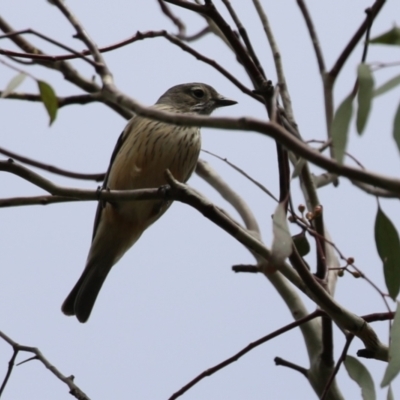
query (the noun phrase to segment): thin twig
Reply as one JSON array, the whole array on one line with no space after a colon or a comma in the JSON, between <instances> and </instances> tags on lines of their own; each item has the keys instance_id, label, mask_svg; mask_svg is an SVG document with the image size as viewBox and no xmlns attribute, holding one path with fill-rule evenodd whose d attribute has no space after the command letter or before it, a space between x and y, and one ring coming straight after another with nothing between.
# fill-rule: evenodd
<instances>
[{"instance_id":1,"label":"thin twig","mask_svg":"<svg viewBox=\"0 0 400 400\"><path fill-rule=\"evenodd\" d=\"M199 39L209 33L211 33L211 30L209 26L206 26L198 32L194 34L190 35L184 36L177 35L178 38L183 41L187 42L191 42Z\"/></svg>"},{"instance_id":2,"label":"thin twig","mask_svg":"<svg viewBox=\"0 0 400 400\"><path fill-rule=\"evenodd\" d=\"M297 3L302 13L304 19L306 23L311 40L313 45L319 68L321 74L325 73L325 69L326 69L323 55L319 40L316 32L315 27L310 14L304 0L297 0Z\"/></svg>"},{"instance_id":3,"label":"thin twig","mask_svg":"<svg viewBox=\"0 0 400 400\"><path fill-rule=\"evenodd\" d=\"M72 83L88 93L98 93L101 91L101 87L95 83L92 79L87 79L77 72L75 68L67 62L62 60L56 63L48 60L41 60L37 59L36 63L47 68L59 71L67 81ZM20 35L9 37L15 44L25 52L31 54L44 55L43 52ZM104 99L103 102L123 117L128 119L132 117L132 112L128 109L119 106L119 105ZM0 30L6 33L11 33L15 32L8 22L3 19L0 14Z\"/></svg>"},{"instance_id":4,"label":"thin twig","mask_svg":"<svg viewBox=\"0 0 400 400\"><path fill-rule=\"evenodd\" d=\"M89 180L97 182L103 181L106 173L90 174L78 173L70 171L65 170L51 165L46 164L30 158L23 156L0 147L0 153L6 156L21 162L25 164L30 165L55 174L71 178L85 180Z\"/></svg>"},{"instance_id":5,"label":"thin twig","mask_svg":"<svg viewBox=\"0 0 400 400\"><path fill-rule=\"evenodd\" d=\"M340 357L337 362L335 367L328 381L320 398L320 400L324 400L325 399L334 380L339 370L341 365L344 361L346 357L349 348L354 337L354 335L352 334L347 334L346 337L346 342Z\"/></svg>"},{"instance_id":6,"label":"thin twig","mask_svg":"<svg viewBox=\"0 0 400 400\"><path fill-rule=\"evenodd\" d=\"M16 358L18 354L18 350L14 347L13 350L14 350L10 360L8 364L8 368L0 389L0 399L2 395L6 386L12 373L15 363ZM0 333L1 335L1 331Z\"/></svg>"},{"instance_id":7,"label":"thin twig","mask_svg":"<svg viewBox=\"0 0 400 400\"><path fill-rule=\"evenodd\" d=\"M286 360L279 357L275 357L274 360L276 366L283 366L299 372L307 378L308 378L308 371L307 369L296 364L290 362Z\"/></svg>"},{"instance_id":8,"label":"thin twig","mask_svg":"<svg viewBox=\"0 0 400 400\"><path fill-rule=\"evenodd\" d=\"M376 0L370 9L370 13L366 17L361 25L355 33L340 55L332 68L329 73L330 77L335 80L342 68L344 64L358 43L359 42L370 25L371 21L375 18L383 6L386 0Z\"/></svg>"},{"instance_id":9,"label":"thin twig","mask_svg":"<svg viewBox=\"0 0 400 400\"><path fill-rule=\"evenodd\" d=\"M246 30L240 20L231 4L229 0L222 0L229 12L236 25L240 35L242 38L245 44L250 56L259 70L266 80L267 79L264 71L251 43Z\"/></svg>"},{"instance_id":10,"label":"thin twig","mask_svg":"<svg viewBox=\"0 0 400 400\"><path fill-rule=\"evenodd\" d=\"M185 37L186 29L186 27L184 23L176 16L175 16L167 5L163 0L158 0L158 2L162 11L172 22L178 29L179 38L180 37Z\"/></svg>"},{"instance_id":11,"label":"thin twig","mask_svg":"<svg viewBox=\"0 0 400 400\"><path fill-rule=\"evenodd\" d=\"M215 7L211 1L201 5L195 4L187 1L177 0L164 0L164 1L195 12L211 19L222 33L227 41L234 51L240 62L244 67L248 73L249 76L255 85L257 89L264 87L266 84L266 80L257 67L248 52L232 29Z\"/></svg>"},{"instance_id":12,"label":"thin twig","mask_svg":"<svg viewBox=\"0 0 400 400\"><path fill-rule=\"evenodd\" d=\"M243 170L236 165L232 163L226 158L221 157L216 154L202 148L202 152L206 153L224 162L242 175L254 184L270 197L277 202L279 202L279 200L263 185L259 182L253 178Z\"/></svg>"},{"instance_id":13,"label":"thin twig","mask_svg":"<svg viewBox=\"0 0 400 400\"><path fill-rule=\"evenodd\" d=\"M112 84L113 80L111 72L108 68L106 63L103 57L99 51L97 46L91 38L83 26L77 18L69 9L66 4L63 0L52 0L53 4L58 8L71 24L75 29L77 33L76 37L81 40L87 47L96 62L95 68L97 73L100 75L103 84Z\"/></svg>"},{"instance_id":14,"label":"thin twig","mask_svg":"<svg viewBox=\"0 0 400 400\"><path fill-rule=\"evenodd\" d=\"M213 67L214 68L229 80L243 92L258 101L263 102L260 96L257 95L251 90L244 85L227 70L214 60L207 57L198 52L191 47L184 43L176 37L163 30L159 31L137 32L136 34L129 38L111 45L99 49L99 52L104 53L112 51L138 41L151 38L163 37L169 41L195 57L197 59ZM56 55L52 56L43 54L29 53L22 53L0 49L0 54L16 56L26 58L30 58L33 60L54 62L64 60L68 60L82 57L90 53L87 49L77 54L65 55Z\"/></svg>"},{"instance_id":15,"label":"thin twig","mask_svg":"<svg viewBox=\"0 0 400 400\"><path fill-rule=\"evenodd\" d=\"M82 105L101 101L98 95L94 94L85 94L81 95L75 95L64 97L57 96L57 100L58 104L58 108L61 108L65 106L77 104ZM37 102L41 102L43 101L40 95L36 94L28 93L18 93L12 92L5 97L8 99L21 100L26 101ZM0 91L0 96L4 92Z\"/></svg>"},{"instance_id":16,"label":"thin twig","mask_svg":"<svg viewBox=\"0 0 400 400\"><path fill-rule=\"evenodd\" d=\"M16 36L21 36L25 34L31 34L39 37L44 40L57 46L65 50L88 63L96 68L98 64L89 58L84 55L80 54L79 52L72 48L41 33L35 30L31 29L25 29L27 30L16 31L2 35L0 35L0 39L9 38ZM9 55L15 56L19 53L15 53L9 52Z\"/></svg>"},{"instance_id":17,"label":"thin twig","mask_svg":"<svg viewBox=\"0 0 400 400\"><path fill-rule=\"evenodd\" d=\"M168 400L175 400L186 392L200 381L206 377L210 376L216 372L238 360L240 358L249 352L253 349L270 340L276 337L313 319L321 316L321 312L318 310L314 312L303 318L293 322L253 342L248 345L243 349L231 357L216 365L206 370L199 375L172 395Z\"/></svg>"},{"instance_id":18,"label":"thin twig","mask_svg":"<svg viewBox=\"0 0 400 400\"><path fill-rule=\"evenodd\" d=\"M280 88L280 92L283 104L287 117L290 123L297 129L297 125L295 121L293 110L287 84L284 72L281 55L277 44L270 25L266 14L259 0L252 0L258 14L267 37L270 46L274 61L279 83Z\"/></svg>"},{"instance_id":19,"label":"thin twig","mask_svg":"<svg viewBox=\"0 0 400 400\"><path fill-rule=\"evenodd\" d=\"M74 383L74 377L70 376L68 377L64 375L53 365L44 357L40 350L34 347L30 347L21 345L16 342L2 332L0 330L0 337L9 344L13 347L15 356L9 361L14 363L17 353L21 351L33 353L35 356L31 359L36 359L40 361L44 366L60 380L66 384L70 390L70 394L79 400L90 400L88 396ZM6 378L8 379L13 367L9 367ZM5 378L1 389L4 390L5 385L7 382ZM1 390L0 395L1 397Z\"/></svg>"}]
</instances>

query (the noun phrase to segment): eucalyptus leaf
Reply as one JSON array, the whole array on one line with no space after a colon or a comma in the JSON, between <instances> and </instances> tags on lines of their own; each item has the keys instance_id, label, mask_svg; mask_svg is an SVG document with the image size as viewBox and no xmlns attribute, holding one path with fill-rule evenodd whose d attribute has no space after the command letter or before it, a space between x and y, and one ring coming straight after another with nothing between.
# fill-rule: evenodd
<instances>
[{"instance_id":1,"label":"eucalyptus leaf","mask_svg":"<svg viewBox=\"0 0 400 400\"><path fill-rule=\"evenodd\" d=\"M293 242L300 256L304 257L306 255L310 252L310 245L306 236L305 231L300 232L300 233L293 236L292 237Z\"/></svg>"},{"instance_id":2,"label":"eucalyptus leaf","mask_svg":"<svg viewBox=\"0 0 400 400\"><path fill-rule=\"evenodd\" d=\"M331 132L333 148L333 153L338 163L343 163L343 161L347 143L349 127L353 111L353 96L349 94L339 106L334 116L332 123Z\"/></svg>"},{"instance_id":3,"label":"eucalyptus leaf","mask_svg":"<svg viewBox=\"0 0 400 400\"><path fill-rule=\"evenodd\" d=\"M49 116L50 120L49 125L53 123L56 118L58 107L58 101L55 93L52 87L47 83L41 80L37 81L41 99L44 104Z\"/></svg>"},{"instance_id":4,"label":"eucalyptus leaf","mask_svg":"<svg viewBox=\"0 0 400 400\"><path fill-rule=\"evenodd\" d=\"M394 396L390 385L388 391L387 396L387 400L394 400Z\"/></svg>"},{"instance_id":5,"label":"eucalyptus leaf","mask_svg":"<svg viewBox=\"0 0 400 400\"><path fill-rule=\"evenodd\" d=\"M392 78L382 85L376 89L375 90L373 95L376 97L381 95L392 89L397 86L400 85L400 75L399 75Z\"/></svg>"},{"instance_id":6,"label":"eucalyptus leaf","mask_svg":"<svg viewBox=\"0 0 400 400\"><path fill-rule=\"evenodd\" d=\"M391 30L384 33L384 34L380 35L377 37L370 40L369 43L374 44L398 45L400 45L400 28L396 26L394 26Z\"/></svg>"},{"instance_id":7,"label":"eucalyptus leaf","mask_svg":"<svg viewBox=\"0 0 400 400\"><path fill-rule=\"evenodd\" d=\"M3 98L7 97L10 93L11 93L23 82L27 75L24 73L19 73L11 79L5 89L2 93L0 97Z\"/></svg>"},{"instance_id":8,"label":"eucalyptus leaf","mask_svg":"<svg viewBox=\"0 0 400 400\"><path fill-rule=\"evenodd\" d=\"M396 143L399 150L400 152L400 102L396 112L393 125L393 137Z\"/></svg>"},{"instance_id":9,"label":"eucalyptus leaf","mask_svg":"<svg viewBox=\"0 0 400 400\"><path fill-rule=\"evenodd\" d=\"M396 298L399 292L400 284L400 242L398 233L395 227L388 217L383 212L379 206L375 222L375 240L378 253L383 263L384 275L387 288L392 299Z\"/></svg>"},{"instance_id":10,"label":"eucalyptus leaf","mask_svg":"<svg viewBox=\"0 0 400 400\"><path fill-rule=\"evenodd\" d=\"M358 97L357 95L358 103L357 117L356 124L358 133L362 134L365 128L371 108L372 102L374 85L374 81L372 73L370 68L367 64L363 63L358 66Z\"/></svg>"},{"instance_id":11,"label":"eucalyptus leaf","mask_svg":"<svg viewBox=\"0 0 400 400\"><path fill-rule=\"evenodd\" d=\"M287 220L286 212L284 203L279 203L274 213L273 218L273 239L271 251L271 255L278 261L282 261L288 257L292 252L292 239L288 225Z\"/></svg>"},{"instance_id":12,"label":"eucalyptus leaf","mask_svg":"<svg viewBox=\"0 0 400 400\"><path fill-rule=\"evenodd\" d=\"M344 362L345 367L351 379L352 379L358 384L361 389L362 395L363 400L376 400L376 395L374 383L370 373L364 365L356 358L348 355Z\"/></svg>"},{"instance_id":13,"label":"eucalyptus leaf","mask_svg":"<svg viewBox=\"0 0 400 400\"><path fill-rule=\"evenodd\" d=\"M394 378L396 377L400 370L400 351L399 347L400 339L400 302L397 303L397 308L392 326L391 333L391 339L389 347L389 362L386 368L385 374L381 384L381 388L382 387L389 385Z\"/></svg>"}]
</instances>

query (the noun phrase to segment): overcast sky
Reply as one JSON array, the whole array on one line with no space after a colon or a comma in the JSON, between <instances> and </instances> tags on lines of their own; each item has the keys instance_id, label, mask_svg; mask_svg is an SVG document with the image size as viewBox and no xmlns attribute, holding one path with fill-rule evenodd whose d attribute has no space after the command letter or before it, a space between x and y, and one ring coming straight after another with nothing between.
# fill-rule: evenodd
<instances>
[{"instance_id":1,"label":"overcast sky","mask_svg":"<svg viewBox=\"0 0 400 400\"><path fill-rule=\"evenodd\" d=\"M22 344L38 347L50 361L66 375L74 374L76 384L93 399L166 399L201 372L239 351L249 343L291 322L291 315L264 275L233 274L231 265L254 262L251 254L240 244L188 205L177 203L153 226L113 269L102 289L88 323L82 324L61 314L60 306L83 270L91 239L96 204L92 202L1 209L0 252L0 330ZM0 146L23 155L69 170L91 173L105 171L115 142L127 122L104 105L71 106L61 109L51 128L43 104L3 99L0 103ZM136 43L104 55L118 88L145 105L153 104L170 86L188 82L207 82L224 95L240 102L236 106L218 110L214 115L266 117L263 107L242 93L218 72L161 38L156 38ZM184 399L309 399L315 396L307 381L299 373L274 365L273 358L278 356L308 368L308 361L300 332L296 329L257 348L235 363L201 382L184 395ZM295 1L263 2L280 48L295 114L301 133L306 140L326 138L321 80L305 24ZM335 243L346 256L355 258L357 266L383 290L384 284L381 263L372 237L377 200L362 193L345 179L340 179L340 186L324 188L319 192L327 226ZM109 45L129 37L138 31L165 29L175 33L175 26L161 13L157 1L72 1L67 2L99 46ZM236 164L278 195L278 176L274 141L256 133L203 129L203 147ZM400 168L398 151L391 137L392 122L399 99L399 89L374 101L372 114L363 138L357 137L353 121L349 150L369 169L396 177ZM364 18L364 9L371 5L371 0L310 1L309 5L329 69ZM79 50L84 46L72 37L74 30L57 9L45 1L2 0L0 14L16 29L33 28ZM67 388L36 360L15 368L4 394L4 399L70 399ZM251 183L222 162L206 154L201 154L230 185L242 195L257 217L266 245L272 242L271 216L275 203ZM381 298L363 279L356 280L347 274L338 283L337 298L345 307L360 315L386 311ZM269 79L276 82L271 52L251 1L232 0L232 4L246 27ZM216 60L247 85L251 85L242 68L219 38L209 35L192 45L206 56ZM339 103L351 90L362 50L361 43L346 64L335 89L335 104ZM11 174L1 173L0 178L0 197L42 194L41 190ZM42 68L30 68L19 65L52 85L60 97L82 92L64 81L58 73ZM380 34L399 22L399 1L391 0L385 5L372 29L372 37ZM198 176L193 176L189 184L238 218L236 212ZM370 47L368 61L398 61L398 48ZM337 379L346 399L360 398L360 390L342 369ZM187 24L189 35L204 28L204 20L190 12L173 8ZM61 185L95 189L98 184L67 179L37 170L40 174ZM373 375L378 388L383 376L385 363L362 359ZM399 229L399 202L382 200L382 207ZM0 381L5 374L12 349L0 340ZM0 64L0 88L4 88L16 72ZM378 84L399 73L399 67L378 71L375 76ZM30 40L53 55L65 52L29 35ZM388 338L388 322L372 324L384 343ZM343 333L335 329L335 355L340 355L344 342ZM27 78L18 91L34 93L38 90L34 81ZM73 64L89 78L95 73L81 60ZM295 206L303 202L296 181L292 186ZM364 344L355 339L348 354L354 355ZM9 41L1 40L0 48L16 49ZM400 385L398 380L394 385L395 398L399 397ZM378 399L386 399L386 391L378 390ZM215 5L226 15L223 4L216 0ZM313 254L307 259L312 267L315 263ZM311 312L314 304L304 299ZM31 356L21 354L19 361Z\"/></svg>"}]
</instances>

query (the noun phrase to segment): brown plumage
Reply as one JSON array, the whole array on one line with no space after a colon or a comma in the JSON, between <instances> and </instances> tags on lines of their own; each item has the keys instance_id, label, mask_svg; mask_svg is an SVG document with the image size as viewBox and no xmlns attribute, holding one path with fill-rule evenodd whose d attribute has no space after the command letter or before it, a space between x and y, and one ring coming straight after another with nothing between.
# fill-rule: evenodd
<instances>
[{"instance_id":1,"label":"brown plumage","mask_svg":"<svg viewBox=\"0 0 400 400\"><path fill-rule=\"evenodd\" d=\"M167 183L165 179L165 170L169 169L175 178L182 182L188 180L196 165L201 145L200 131L198 127L183 127L135 116L129 122L120 137L114 150L103 187L113 190L128 190L146 188L157 188ZM75 315L80 322L87 322L99 292L111 268L140 237L144 231L166 211L171 203L157 200L145 201L110 203L99 203L95 219L92 242L84 271L76 284L62 305L62 311L67 315ZM192 113L208 115L218 107L232 105L237 103L221 96L210 86L199 83L191 83L172 87L162 96L153 107L160 110L179 113Z\"/></svg>"}]
</instances>

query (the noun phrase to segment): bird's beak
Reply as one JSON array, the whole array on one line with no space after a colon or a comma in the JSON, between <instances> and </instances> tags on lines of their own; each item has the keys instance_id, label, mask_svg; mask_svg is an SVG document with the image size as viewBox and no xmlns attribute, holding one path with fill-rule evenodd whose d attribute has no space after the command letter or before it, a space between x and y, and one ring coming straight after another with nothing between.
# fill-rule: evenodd
<instances>
[{"instance_id":1,"label":"bird's beak","mask_svg":"<svg viewBox=\"0 0 400 400\"><path fill-rule=\"evenodd\" d=\"M222 107L229 106L237 104L237 101L232 100L224 97L222 95L218 95L220 96L215 99L215 106L218 107Z\"/></svg>"}]
</instances>

